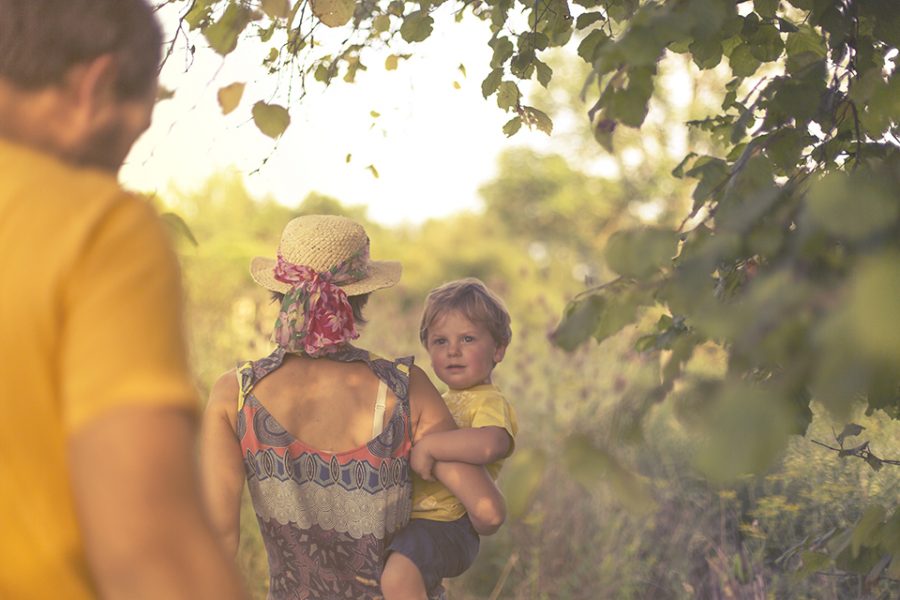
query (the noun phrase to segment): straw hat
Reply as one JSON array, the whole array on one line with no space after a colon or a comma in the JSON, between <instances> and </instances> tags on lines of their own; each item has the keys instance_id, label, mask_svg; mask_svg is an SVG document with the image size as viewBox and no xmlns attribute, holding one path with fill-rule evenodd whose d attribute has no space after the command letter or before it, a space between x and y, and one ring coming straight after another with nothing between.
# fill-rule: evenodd
<instances>
[{"instance_id":1,"label":"straw hat","mask_svg":"<svg viewBox=\"0 0 900 600\"><path fill-rule=\"evenodd\" d=\"M349 218L330 215L309 215L294 218L284 228L278 250L284 260L292 264L310 267L318 272L325 272L362 251L368 251L369 239L363 227ZM400 262L368 260L366 275L356 281L337 285L349 296L359 295L395 285L399 281L402 269ZM256 257L251 260L250 271L251 277L261 286L271 291L288 292L291 286L274 278L275 259Z\"/></svg>"}]
</instances>

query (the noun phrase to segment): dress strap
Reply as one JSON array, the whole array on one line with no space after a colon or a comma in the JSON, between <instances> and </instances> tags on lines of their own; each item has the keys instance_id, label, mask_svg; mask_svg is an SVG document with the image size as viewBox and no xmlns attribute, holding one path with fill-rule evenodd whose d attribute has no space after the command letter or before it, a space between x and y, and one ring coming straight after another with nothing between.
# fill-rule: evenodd
<instances>
[{"instance_id":1,"label":"dress strap","mask_svg":"<svg viewBox=\"0 0 900 600\"><path fill-rule=\"evenodd\" d=\"M372 437L373 439L382 433L383 427L384 415L386 404L386 399L387 385L383 380L379 379L379 384L373 419Z\"/></svg>"}]
</instances>

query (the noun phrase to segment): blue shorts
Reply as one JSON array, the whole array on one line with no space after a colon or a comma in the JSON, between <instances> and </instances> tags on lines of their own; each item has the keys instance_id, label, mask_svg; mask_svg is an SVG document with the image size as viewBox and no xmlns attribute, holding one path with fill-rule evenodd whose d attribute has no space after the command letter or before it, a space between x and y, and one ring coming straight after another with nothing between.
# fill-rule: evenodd
<instances>
[{"instance_id":1,"label":"blue shorts","mask_svg":"<svg viewBox=\"0 0 900 600\"><path fill-rule=\"evenodd\" d=\"M480 540L467 515L453 521L445 522L422 519L411 519L407 525L396 534L388 548L388 553L397 552L409 558L418 568L423 578L426 589L430 592L436 588L445 577L455 577L466 571L473 563L479 550Z\"/></svg>"}]
</instances>

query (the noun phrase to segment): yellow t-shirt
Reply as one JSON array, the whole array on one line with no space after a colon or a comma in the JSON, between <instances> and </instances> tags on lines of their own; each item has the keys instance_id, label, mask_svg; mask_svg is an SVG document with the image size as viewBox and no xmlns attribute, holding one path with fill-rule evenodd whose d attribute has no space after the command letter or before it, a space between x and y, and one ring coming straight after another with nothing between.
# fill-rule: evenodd
<instances>
[{"instance_id":1,"label":"yellow t-shirt","mask_svg":"<svg viewBox=\"0 0 900 600\"><path fill-rule=\"evenodd\" d=\"M491 384L482 384L463 390L450 390L442 396L459 428L496 426L504 428L514 441L518 428L515 412L497 387ZM466 512L464 506L450 491L439 482L426 482L414 474L413 481L413 506L411 517L440 521L451 521L461 518ZM502 459L485 466L491 476L495 481L504 461Z\"/></svg>"},{"instance_id":2,"label":"yellow t-shirt","mask_svg":"<svg viewBox=\"0 0 900 600\"><path fill-rule=\"evenodd\" d=\"M0 279L0 538L0 598L63 598L70 600L96 597L87 570L66 467L66 440L76 430L107 411L125 405L172 405L197 410L199 405L187 365L182 328L182 303L178 264L161 223L150 204L124 192L111 175L96 170L78 169L41 153L0 140Z\"/></svg>"}]
</instances>

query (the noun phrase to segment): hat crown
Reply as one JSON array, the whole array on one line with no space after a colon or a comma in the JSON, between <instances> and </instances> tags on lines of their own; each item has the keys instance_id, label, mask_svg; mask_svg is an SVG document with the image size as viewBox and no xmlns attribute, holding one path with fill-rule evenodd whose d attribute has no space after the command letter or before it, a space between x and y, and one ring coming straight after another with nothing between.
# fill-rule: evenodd
<instances>
[{"instance_id":1,"label":"hat crown","mask_svg":"<svg viewBox=\"0 0 900 600\"><path fill-rule=\"evenodd\" d=\"M279 253L285 261L295 265L310 267L318 272L327 271L368 249L369 240L363 227L349 218L332 215L306 215L291 220L284 228L279 246Z\"/></svg>"}]
</instances>

